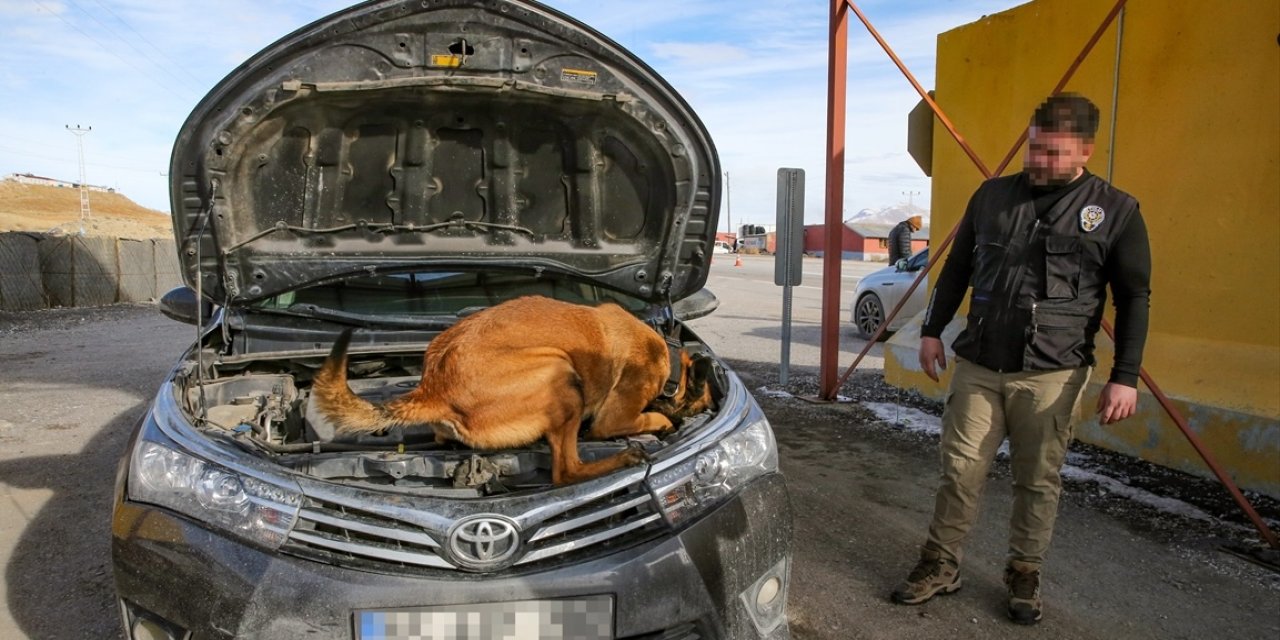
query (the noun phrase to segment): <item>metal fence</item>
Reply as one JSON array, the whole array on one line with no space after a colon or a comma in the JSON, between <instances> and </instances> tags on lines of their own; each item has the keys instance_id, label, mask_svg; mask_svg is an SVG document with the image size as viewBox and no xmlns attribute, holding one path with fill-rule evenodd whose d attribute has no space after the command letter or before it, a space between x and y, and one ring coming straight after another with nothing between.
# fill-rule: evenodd
<instances>
[{"instance_id":1,"label":"metal fence","mask_svg":"<svg viewBox=\"0 0 1280 640\"><path fill-rule=\"evenodd\" d=\"M101 306L125 302L153 301L170 289L182 284L174 242L170 239L131 239L77 236L57 236L34 233L0 233L0 310L16 311L58 307Z\"/></svg>"}]
</instances>

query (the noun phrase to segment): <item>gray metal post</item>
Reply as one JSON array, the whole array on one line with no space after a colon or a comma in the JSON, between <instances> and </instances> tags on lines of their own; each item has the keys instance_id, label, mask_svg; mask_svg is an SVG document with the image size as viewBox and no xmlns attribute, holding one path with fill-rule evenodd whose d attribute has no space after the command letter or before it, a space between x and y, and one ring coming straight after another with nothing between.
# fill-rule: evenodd
<instances>
[{"instance_id":1,"label":"gray metal post","mask_svg":"<svg viewBox=\"0 0 1280 640\"><path fill-rule=\"evenodd\" d=\"M787 385L789 378L790 342L791 338L792 298L792 288L789 284L783 286L783 302L781 360L780 364L779 381L780 385Z\"/></svg>"},{"instance_id":2,"label":"gray metal post","mask_svg":"<svg viewBox=\"0 0 1280 640\"><path fill-rule=\"evenodd\" d=\"M792 286L800 284L802 272L801 258L803 245L804 173L802 169L784 169L778 169L775 275L775 284L783 287L782 339L779 383L786 385L789 379L789 367L792 309Z\"/></svg>"}]
</instances>

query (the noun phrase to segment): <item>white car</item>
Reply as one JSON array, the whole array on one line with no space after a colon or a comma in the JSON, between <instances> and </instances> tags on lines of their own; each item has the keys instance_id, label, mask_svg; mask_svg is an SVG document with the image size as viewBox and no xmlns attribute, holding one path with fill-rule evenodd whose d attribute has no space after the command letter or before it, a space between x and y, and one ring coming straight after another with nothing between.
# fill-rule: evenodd
<instances>
[{"instance_id":1,"label":"white car","mask_svg":"<svg viewBox=\"0 0 1280 640\"><path fill-rule=\"evenodd\" d=\"M732 253L732 249L730 244L724 241L715 241L713 251L714 254L727 254Z\"/></svg>"},{"instance_id":2,"label":"white car","mask_svg":"<svg viewBox=\"0 0 1280 640\"><path fill-rule=\"evenodd\" d=\"M894 308L923 268L927 265L930 251L926 248L909 258L869 274L859 281L854 293L850 314L850 318L858 335L864 339L870 339L884 322L887 314ZM899 329L923 309L926 303L926 292L928 281L927 277L916 289L882 336L882 341L890 333Z\"/></svg>"}]
</instances>

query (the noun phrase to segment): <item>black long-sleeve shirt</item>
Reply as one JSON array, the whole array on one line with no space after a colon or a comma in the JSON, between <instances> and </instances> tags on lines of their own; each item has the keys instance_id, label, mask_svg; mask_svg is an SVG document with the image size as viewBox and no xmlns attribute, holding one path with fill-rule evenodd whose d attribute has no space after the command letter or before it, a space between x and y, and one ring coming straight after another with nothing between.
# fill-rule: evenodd
<instances>
[{"instance_id":1,"label":"black long-sleeve shirt","mask_svg":"<svg viewBox=\"0 0 1280 640\"><path fill-rule=\"evenodd\" d=\"M1136 387L1148 327L1151 262L1147 231L1141 215L1135 212L1108 253L1103 269L1116 308L1115 337L1115 361L1110 377L1112 382ZM960 306L971 279L976 242L974 230L975 202L971 199L932 295L922 335L937 338ZM1026 322L1010 314L984 330L983 343L984 366L1003 371L1021 371ZM1070 184L1053 190L1029 190L1038 216L1045 216L1056 202L1078 187L1087 176L1087 172Z\"/></svg>"}]
</instances>

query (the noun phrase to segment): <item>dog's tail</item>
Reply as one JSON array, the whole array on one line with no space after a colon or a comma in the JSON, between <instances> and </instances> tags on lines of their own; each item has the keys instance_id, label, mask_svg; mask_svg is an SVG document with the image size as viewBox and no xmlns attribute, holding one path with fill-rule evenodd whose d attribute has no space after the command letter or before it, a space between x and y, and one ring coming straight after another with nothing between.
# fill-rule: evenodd
<instances>
[{"instance_id":1,"label":"dog's tail","mask_svg":"<svg viewBox=\"0 0 1280 640\"><path fill-rule=\"evenodd\" d=\"M450 422L433 410L436 403L421 396L421 388L384 405L379 405L366 401L350 390L347 377L348 351L353 331L347 328L336 340L329 355L313 380L311 394L315 409L340 432L377 432L398 426L432 423Z\"/></svg>"},{"instance_id":2,"label":"dog's tail","mask_svg":"<svg viewBox=\"0 0 1280 640\"><path fill-rule=\"evenodd\" d=\"M313 380L311 393L314 406L338 431L378 432L396 425L394 418L382 407L369 402L356 395L348 386L347 375L348 351L353 331L347 328L336 340L329 355Z\"/></svg>"}]
</instances>

